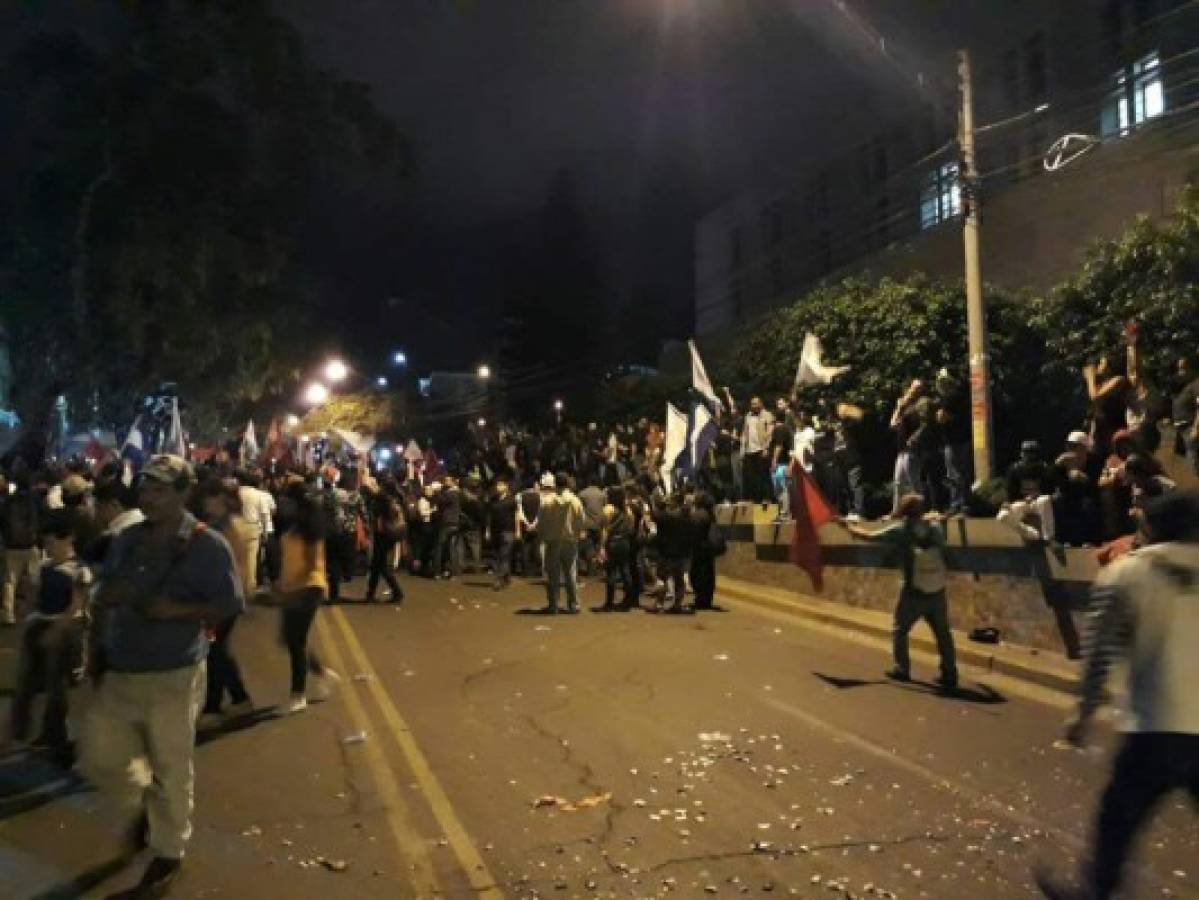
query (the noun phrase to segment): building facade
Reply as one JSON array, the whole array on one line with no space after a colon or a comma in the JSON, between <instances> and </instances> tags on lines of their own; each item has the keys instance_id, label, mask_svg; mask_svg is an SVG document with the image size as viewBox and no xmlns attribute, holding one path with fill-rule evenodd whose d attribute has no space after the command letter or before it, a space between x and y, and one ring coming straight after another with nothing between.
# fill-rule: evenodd
<instances>
[{"instance_id":1,"label":"building facade","mask_svg":"<svg viewBox=\"0 0 1199 900\"><path fill-rule=\"evenodd\" d=\"M796 301L818 281L859 272L898 276L921 271L937 277L962 277L963 255L960 224L964 207L976 195L981 206L984 279L1014 289L1047 287L1075 269L1093 240L1117 236L1139 215L1167 215L1199 161L1199 4L1185 0L1041 0L1029 2L933 1L902 5L910 32L936 35L935 46L921 48L936 64L908 85L891 82L887 114L870 111L850 123L834 142L842 148L789 184L747 188L698 222L695 233L695 333L715 337L730 333L770 308ZM979 179L964 186L957 128L956 47L971 49Z\"/></svg>"}]
</instances>

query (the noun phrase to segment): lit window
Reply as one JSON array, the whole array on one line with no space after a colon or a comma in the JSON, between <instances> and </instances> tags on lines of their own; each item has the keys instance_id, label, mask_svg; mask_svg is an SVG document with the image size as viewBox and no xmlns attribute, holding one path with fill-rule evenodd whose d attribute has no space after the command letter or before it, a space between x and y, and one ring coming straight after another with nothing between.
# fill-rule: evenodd
<instances>
[{"instance_id":1,"label":"lit window","mask_svg":"<svg viewBox=\"0 0 1199 900\"><path fill-rule=\"evenodd\" d=\"M930 172L926 178L921 194L921 227L925 229L933 227L961 213L961 190L958 163L954 162L942 165Z\"/></svg>"},{"instance_id":2,"label":"lit window","mask_svg":"<svg viewBox=\"0 0 1199 900\"><path fill-rule=\"evenodd\" d=\"M1143 57L1114 75L1115 87L1103 112L1101 130L1105 136L1126 135L1133 129L1163 114L1165 110L1165 99L1159 54L1155 52Z\"/></svg>"}]
</instances>

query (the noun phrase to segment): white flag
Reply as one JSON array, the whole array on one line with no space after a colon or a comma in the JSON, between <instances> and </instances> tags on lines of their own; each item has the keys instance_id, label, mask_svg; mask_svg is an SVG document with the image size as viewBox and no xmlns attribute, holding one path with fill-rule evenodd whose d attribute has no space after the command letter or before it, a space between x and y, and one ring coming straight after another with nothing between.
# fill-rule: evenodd
<instances>
[{"instance_id":1,"label":"white flag","mask_svg":"<svg viewBox=\"0 0 1199 900\"><path fill-rule=\"evenodd\" d=\"M172 404L169 422L163 443L163 452L176 455L186 459L188 454L186 440L182 427L177 398L172 400Z\"/></svg>"},{"instance_id":2,"label":"white flag","mask_svg":"<svg viewBox=\"0 0 1199 900\"><path fill-rule=\"evenodd\" d=\"M248 422L243 437L241 448L242 459L243 463L255 460L258 458L260 451L256 437L254 424L251 418Z\"/></svg>"},{"instance_id":3,"label":"white flag","mask_svg":"<svg viewBox=\"0 0 1199 900\"><path fill-rule=\"evenodd\" d=\"M837 367L825 365L822 360L823 350L820 340L815 334L808 332L805 338L795 378L795 387L808 384L828 384L836 377L848 371L851 366L843 366Z\"/></svg>"},{"instance_id":4,"label":"white flag","mask_svg":"<svg viewBox=\"0 0 1199 900\"><path fill-rule=\"evenodd\" d=\"M660 470L669 493L672 474L679 457L687 447L688 416L671 404L667 403L666 432L664 446L663 461Z\"/></svg>"},{"instance_id":5,"label":"white flag","mask_svg":"<svg viewBox=\"0 0 1199 900\"><path fill-rule=\"evenodd\" d=\"M712 386L694 341L689 339L688 346L691 354L692 372L692 387L713 404L716 409L721 409L721 403Z\"/></svg>"}]
</instances>

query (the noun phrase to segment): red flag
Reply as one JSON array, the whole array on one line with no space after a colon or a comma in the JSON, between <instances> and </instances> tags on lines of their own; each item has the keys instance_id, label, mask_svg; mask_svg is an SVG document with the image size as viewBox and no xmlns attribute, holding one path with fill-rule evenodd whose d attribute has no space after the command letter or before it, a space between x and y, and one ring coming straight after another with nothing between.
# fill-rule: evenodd
<instances>
[{"instance_id":1,"label":"red flag","mask_svg":"<svg viewBox=\"0 0 1199 900\"><path fill-rule=\"evenodd\" d=\"M791 468L790 502L793 522L793 532L789 555L791 562L801 568L809 575L814 590L819 593L823 587L823 562L818 532L820 527L836 519L836 514L809 474L797 461L792 461Z\"/></svg>"}]
</instances>

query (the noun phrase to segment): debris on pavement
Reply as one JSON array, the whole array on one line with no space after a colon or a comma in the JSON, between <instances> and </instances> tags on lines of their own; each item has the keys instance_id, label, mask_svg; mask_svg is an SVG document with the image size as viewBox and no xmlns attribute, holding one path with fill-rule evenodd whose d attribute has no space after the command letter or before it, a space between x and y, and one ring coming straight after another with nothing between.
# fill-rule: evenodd
<instances>
[{"instance_id":1,"label":"debris on pavement","mask_svg":"<svg viewBox=\"0 0 1199 900\"><path fill-rule=\"evenodd\" d=\"M555 808L563 812L572 812L596 807L609 802L612 797L612 792L607 792L597 795L589 796L573 802L563 797L551 795L542 795L534 799L531 804L532 809Z\"/></svg>"},{"instance_id":2,"label":"debris on pavement","mask_svg":"<svg viewBox=\"0 0 1199 900\"><path fill-rule=\"evenodd\" d=\"M342 743L348 745L353 744L364 743L368 737L367 731L360 731L358 732L349 734L342 739Z\"/></svg>"},{"instance_id":3,"label":"debris on pavement","mask_svg":"<svg viewBox=\"0 0 1199 900\"><path fill-rule=\"evenodd\" d=\"M349 865L345 860L337 859L326 859L324 856L316 858L316 863L330 871L338 873L343 873L348 870Z\"/></svg>"}]
</instances>

